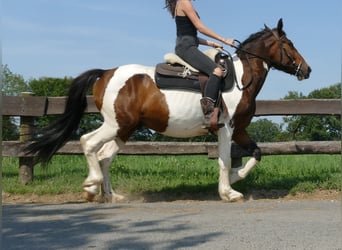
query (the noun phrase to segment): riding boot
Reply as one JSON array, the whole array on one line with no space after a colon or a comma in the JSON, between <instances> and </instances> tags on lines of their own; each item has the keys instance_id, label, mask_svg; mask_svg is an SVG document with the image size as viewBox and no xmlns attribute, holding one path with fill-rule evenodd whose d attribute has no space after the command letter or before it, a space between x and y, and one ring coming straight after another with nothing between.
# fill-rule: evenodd
<instances>
[{"instance_id":1,"label":"riding boot","mask_svg":"<svg viewBox=\"0 0 342 250\"><path fill-rule=\"evenodd\" d=\"M218 130L220 128L224 126L224 124L220 123L218 123L219 110L218 107L215 107L215 101L213 100L209 97L203 97L200 101L202 109L202 111L204 115L203 125L202 126L203 128L212 130L214 132Z\"/></svg>"},{"instance_id":2,"label":"riding boot","mask_svg":"<svg viewBox=\"0 0 342 250\"><path fill-rule=\"evenodd\" d=\"M218 130L220 128L224 126L224 124L220 123L221 124L218 123L219 109L219 108L215 106L216 101L218 97L220 84L222 79L218 76L214 74L211 74L205 88L204 95L204 96L200 101L202 109L204 116L203 126L202 127L210 130L214 132Z\"/></svg>"}]
</instances>

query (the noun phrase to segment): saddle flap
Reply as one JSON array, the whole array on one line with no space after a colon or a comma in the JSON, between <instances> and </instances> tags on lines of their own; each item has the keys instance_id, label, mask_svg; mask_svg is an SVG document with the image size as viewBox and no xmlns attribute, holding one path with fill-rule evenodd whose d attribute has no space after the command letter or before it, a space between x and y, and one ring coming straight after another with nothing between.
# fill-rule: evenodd
<instances>
[{"instance_id":1,"label":"saddle flap","mask_svg":"<svg viewBox=\"0 0 342 250\"><path fill-rule=\"evenodd\" d=\"M156 73L166 76L171 77L184 78L198 80L198 72L194 72L187 68L182 65L178 64L171 64L173 65L166 63L160 63L156 65Z\"/></svg>"}]
</instances>

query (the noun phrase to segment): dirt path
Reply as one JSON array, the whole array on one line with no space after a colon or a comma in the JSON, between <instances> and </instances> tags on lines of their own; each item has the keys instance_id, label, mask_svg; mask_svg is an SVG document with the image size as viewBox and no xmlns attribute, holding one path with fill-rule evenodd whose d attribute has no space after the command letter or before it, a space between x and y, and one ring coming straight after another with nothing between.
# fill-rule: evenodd
<instances>
[{"instance_id":1,"label":"dirt path","mask_svg":"<svg viewBox=\"0 0 342 250\"><path fill-rule=\"evenodd\" d=\"M277 199L282 200L341 200L341 192L334 190L322 190L311 193L297 193L296 195L292 195L285 191L274 190L272 191L257 191L249 193L245 196L245 200L248 201L253 200L258 201L273 200ZM5 193L2 193L2 204L17 204L40 203L58 204L63 203L80 203L85 202L82 193L72 193L53 195L43 195L29 194L21 195ZM149 202L186 200L190 201L209 200L219 200L219 198L206 195L199 197L184 196L178 197L170 197L166 195L159 195L151 195L142 197L130 197L128 201L141 202Z\"/></svg>"}]
</instances>

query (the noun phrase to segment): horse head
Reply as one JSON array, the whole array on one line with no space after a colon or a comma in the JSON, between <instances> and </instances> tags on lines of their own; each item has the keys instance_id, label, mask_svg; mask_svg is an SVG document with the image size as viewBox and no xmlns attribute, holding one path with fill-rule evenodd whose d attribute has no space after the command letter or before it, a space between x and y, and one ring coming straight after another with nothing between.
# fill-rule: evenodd
<instances>
[{"instance_id":1,"label":"horse head","mask_svg":"<svg viewBox=\"0 0 342 250\"><path fill-rule=\"evenodd\" d=\"M269 51L267 57L270 58L269 62L270 66L293 75L297 77L298 80L308 79L310 75L311 71L310 67L302 56L297 50L291 40L287 38L286 34L283 30L283 23L282 19L280 19L276 28L271 29L265 25L265 32L270 34L264 42L265 44L265 51Z\"/></svg>"}]
</instances>

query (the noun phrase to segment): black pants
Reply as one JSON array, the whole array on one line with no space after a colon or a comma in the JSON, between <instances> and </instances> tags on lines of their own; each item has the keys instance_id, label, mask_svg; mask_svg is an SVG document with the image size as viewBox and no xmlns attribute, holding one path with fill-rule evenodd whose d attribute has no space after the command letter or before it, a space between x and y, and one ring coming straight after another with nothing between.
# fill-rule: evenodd
<instances>
[{"instance_id":1,"label":"black pants","mask_svg":"<svg viewBox=\"0 0 342 250\"><path fill-rule=\"evenodd\" d=\"M176 44L175 53L185 61L195 68L204 73L208 75L208 76L212 74L214 70L217 66L215 62L214 62L206 55L201 51L198 48L198 39L190 36L182 36L177 38Z\"/></svg>"},{"instance_id":2,"label":"black pants","mask_svg":"<svg viewBox=\"0 0 342 250\"><path fill-rule=\"evenodd\" d=\"M218 67L216 63L210 58L201 51L198 48L199 43L197 38L190 36L182 36L177 38L175 52L180 57L189 64L195 68L209 76L208 82L204 91L204 96L209 97L214 101L216 101L218 97L220 85L222 81L222 78L214 74L213 73L214 69Z\"/></svg>"}]
</instances>

